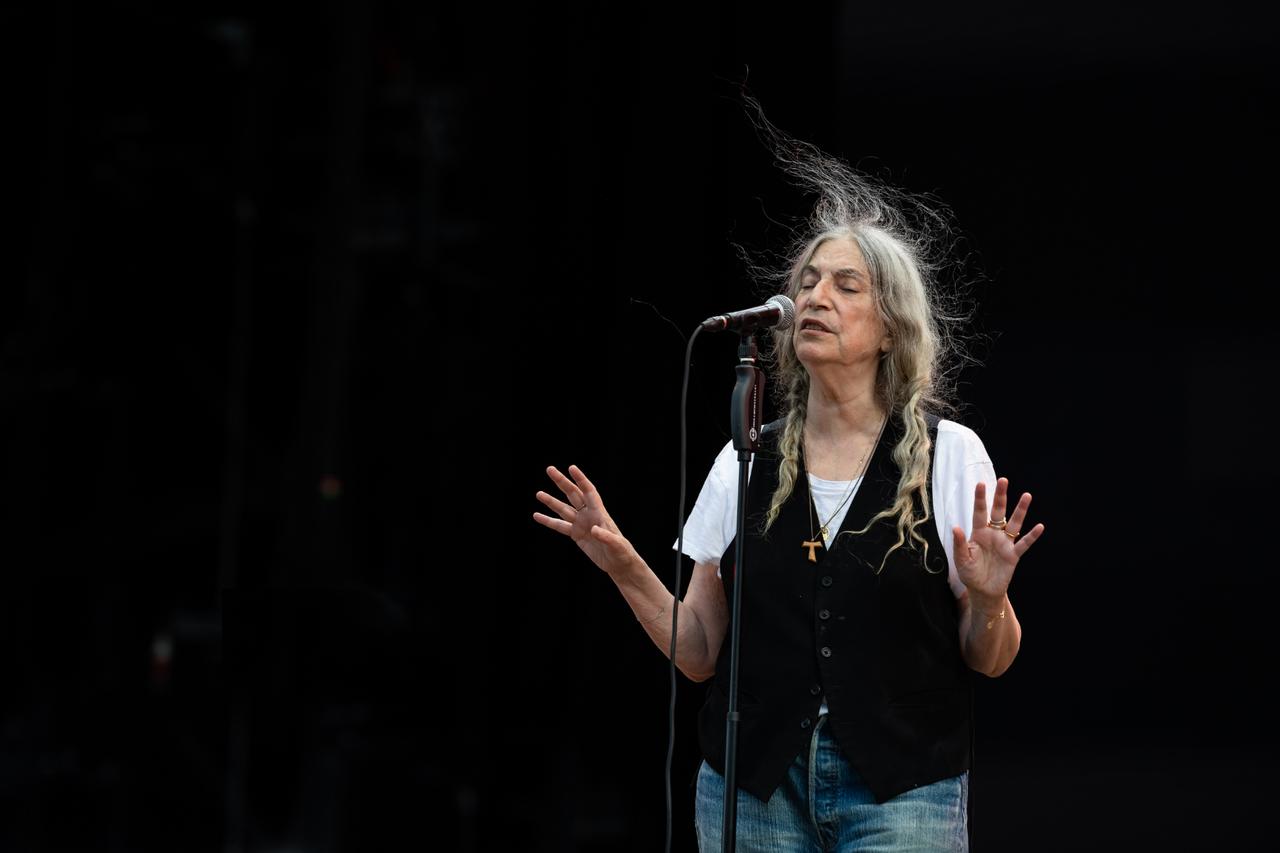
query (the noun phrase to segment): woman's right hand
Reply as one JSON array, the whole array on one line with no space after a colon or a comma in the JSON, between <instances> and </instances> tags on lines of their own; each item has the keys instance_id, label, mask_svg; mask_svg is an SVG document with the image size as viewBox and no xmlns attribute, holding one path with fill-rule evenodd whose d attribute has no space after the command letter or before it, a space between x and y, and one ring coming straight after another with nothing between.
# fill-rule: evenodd
<instances>
[{"instance_id":1,"label":"woman's right hand","mask_svg":"<svg viewBox=\"0 0 1280 853\"><path fill-rule=\"evenodd\" d=\"M644 565L641 558L608 514L595 487L580 469L571 465L568 470L572 480L553 466L547 468L548 475L563 494L565 501L543 491L536 492L536 498L559 517L533 513L534 520L546 527L572 538L581 550L600 568L616 580Z\"/></svg>"}]
</instances>

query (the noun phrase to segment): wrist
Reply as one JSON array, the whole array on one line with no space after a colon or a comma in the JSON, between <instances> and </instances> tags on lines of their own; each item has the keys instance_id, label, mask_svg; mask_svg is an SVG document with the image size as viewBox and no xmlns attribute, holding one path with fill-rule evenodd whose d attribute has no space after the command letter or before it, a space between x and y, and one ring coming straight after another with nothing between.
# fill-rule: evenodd
<instances>
[{"instance_id":1,"label":"wrist","mask_svg":"<svg viewBox=\"0 0 1280 853\"><path fill-rule=\"evenodd\" d=\"M990 630L996 623L1006 618L1009 607L1007 595L1002 595L998 597L975 596L970 592L970 604L975 623L980 623Z\"/></svg>"},{"instance_id":2,"label":"wrist","mask_svg":"<svg viewBox=\"0 0 1280 853\"><path fill-rule=\"evenodd\" d=\"M617 561L605 571L621 591L628 588L637 589L643 585L647 575L652 574L651 570L637 552L633 550L626 558Z\"/></svg>"}]
</instances>

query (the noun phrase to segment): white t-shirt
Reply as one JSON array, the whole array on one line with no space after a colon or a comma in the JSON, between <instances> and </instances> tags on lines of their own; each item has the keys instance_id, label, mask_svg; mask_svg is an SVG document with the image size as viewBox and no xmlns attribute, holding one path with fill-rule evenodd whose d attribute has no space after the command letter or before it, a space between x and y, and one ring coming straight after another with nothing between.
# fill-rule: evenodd
<instances>
[{"instance_id":1,"label":"white t-shirt","mask_svg":"<svg viewBox=\"0 0 1280 853\"><path fill-rule=\"evenodd\" d=\"M934 520L948 559L948 582L957 599L965 591L955 569L952 528L959 525L969 536L972 526L974 493L977 482L985 482L988 502L994 497L996 481L994 468L980 439L971 429L952 421L940 420L937 431L931 488ZM686 522L684 532L684 553L696 562L717 565L736 535L738 463L737 453L729 442L719 453ZM833 511L837 513L827 524L831 537L837 533L853 497L836 510L854 481L830 481L808 475L817 513L824 519Z\"/></svg>"}]
</instances>

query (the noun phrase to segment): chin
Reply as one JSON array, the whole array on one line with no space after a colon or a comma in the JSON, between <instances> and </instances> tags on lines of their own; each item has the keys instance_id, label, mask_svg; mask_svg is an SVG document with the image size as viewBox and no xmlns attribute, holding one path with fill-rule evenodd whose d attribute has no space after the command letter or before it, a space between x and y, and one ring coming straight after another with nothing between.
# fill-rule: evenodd
<instances>
[{"instance_id":1,"label":"chin","mask_svg":"<svg viewBox=\"0 0 1280 853\"><path fill-rule=\"evenodd\" d=\"M806 353L810 355L817 355L831 350L826 341L814 339L795 342L794 350L798 358L803 358Z\"/></svg>"},{"instance_id":2,"label":"chin","mask_svg":"<svg viewBox=\"0 0 1280 853\"><path fill-rule=\"evenodd\" d=\"M812 351L805 352L797 347L796 354L797 361L807 370L809 370L829 360L822 358L820 353Z\"/></svg>"}]
</instances>

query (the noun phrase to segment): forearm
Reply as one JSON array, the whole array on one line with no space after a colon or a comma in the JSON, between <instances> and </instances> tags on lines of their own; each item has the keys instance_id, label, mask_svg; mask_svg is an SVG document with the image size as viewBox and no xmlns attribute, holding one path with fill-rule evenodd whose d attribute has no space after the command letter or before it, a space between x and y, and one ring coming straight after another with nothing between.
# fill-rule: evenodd
<instances>
[{"instance_id":1,"label":"forearm","mask_svg":"<svg viewBox=\"0 0 1280 853\"><path fill-rule=\"evenodd\" d=\"M991 677L997 677L1006 671L1016 656L1020 647L1021 628L1007 595L1000 600L976 601L971 598L961 614L960 632L963 657L970 668Z\"/></svg>"},{"instance_id":2,"label":"forearm","mask_svg":"<svg viewBox=\"0 0 1280 853\"><path fill-rule=\"evenodd\" d=\"M642 562L624 576L613 576L614 581L644 630L664 655L669 655L675 606L672 593L649 567ZM687 677L695 681L703 681L714 673L716 654L719 648L712 649L704 623L686 595L686 601L679 604L678 633L676 647L676 667Z\"/></svg>"}]
</instances>

